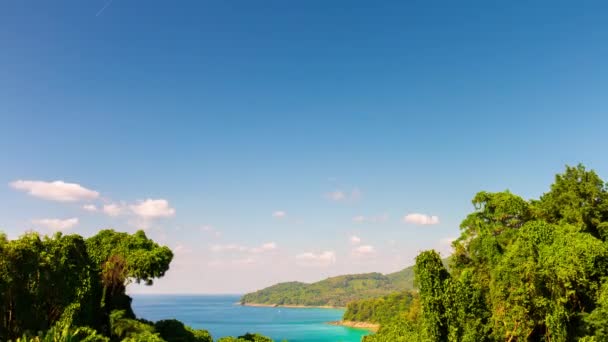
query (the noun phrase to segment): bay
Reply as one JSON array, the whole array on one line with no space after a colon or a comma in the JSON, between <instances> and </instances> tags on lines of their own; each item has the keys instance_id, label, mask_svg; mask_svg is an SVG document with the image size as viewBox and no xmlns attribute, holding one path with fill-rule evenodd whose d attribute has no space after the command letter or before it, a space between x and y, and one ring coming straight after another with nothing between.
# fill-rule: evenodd
<instances>
[{"instance_id":1,"label":"bay","mask_svg":"<svg viewBox=\"0 0 608 342\"><path fill-rule=\"evenodd\" d=\"M291 342L359 342L368 332L364 330L329 325L325 322L340 320L344 310L334 309L300 308L249 307L236 304L241 296L235 295L132 295L133 299L132 306L137 316L152 321L175 318L192 327L208 330L215 339L224 336L238 336L250 332L256 332L270 337L276 341L287 340Z\"/></svg>"}]
</instances>

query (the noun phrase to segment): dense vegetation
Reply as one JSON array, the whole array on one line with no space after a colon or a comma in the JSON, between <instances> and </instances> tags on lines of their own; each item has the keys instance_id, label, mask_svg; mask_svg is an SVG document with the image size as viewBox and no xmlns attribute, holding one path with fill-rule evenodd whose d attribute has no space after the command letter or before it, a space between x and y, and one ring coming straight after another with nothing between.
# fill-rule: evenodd
<instances>
[{"instance_id":1,"label":"dense vegetation","mask_svg":"<svg viewBox=\"0 0 608 342\"><path fill-rule=\"evenodd\" d=\"M15 240L8 240L5 235L0 234L0 340L65 342L112 342L116 341L133 342L145 341L158 342L211 342L212 338L207 331L190 328L175 320L162 320L155 323L136 318L131 308L131 298L125 293L127 285L132 282L152 284L154 279L164 276L173 257L171 250L148 239L142 230L133 234L121 233L110 230L103 230L94 236L87 239L77 235L64 235L58 233L51 237L42 237L36 233L28 233ZM240 342L247 341L266 342L271 340L259 335L247 334L238 338L229 337L220 339L224 342Z\"/></svg>"},{"instance_id":2,"label":"dense vegetation","mask_svg":"<svg viewBox=\"0 0 608 342\"><path fill-rule=\"evenodd\" d=\"M376 313L364 317L377 317L382 323L378 334L365 337L365 342L436 341L608 341L608 188L594 172L580 166L567 168L564 174L557 175L551 189L538 200L527 201L507 191L498 193L480 192L473 199L475 210L461 223L461 236L453 245L455 249L448 272L435 251L426 251L418 255L414 269L420 300L403 299L405 305L410 301L408 312L419 314L399 315L393 320L385 320L385 314ZM389 306L379 305L378 310L393 310Z\"/></svg>"},{"instance_id":3,"label":"dense vegetation","mask_svg":"<svg viewBox=\"0 0 608 342\"><path fill-rule=\"evenodd\" d=\"M281 283L243 296L241 300L241 304L293 305L346 307L349 302L359 299L375 298L390 294L396 291L409 290L413 289L414 276L412 267L387 275L375 273L336 276L311 284L296 282Z\"/></svg>"},{"instance_id":4,"label":"dense vegetation","mask_svg":"<svg viewBox=\"0 0 608 342\"><path fill-rule=\"evenodd\" d=\"M415 303L420 299L415 292L403 291L405 292L396 292L392 294L378 298L372 298L353 301L349 303L343 317L344 321L353 321L375 323L389 323L395 320L400 320L404 319L409 320L417 318L419 310L419 304Z\"/></svg>"}]
</instances>

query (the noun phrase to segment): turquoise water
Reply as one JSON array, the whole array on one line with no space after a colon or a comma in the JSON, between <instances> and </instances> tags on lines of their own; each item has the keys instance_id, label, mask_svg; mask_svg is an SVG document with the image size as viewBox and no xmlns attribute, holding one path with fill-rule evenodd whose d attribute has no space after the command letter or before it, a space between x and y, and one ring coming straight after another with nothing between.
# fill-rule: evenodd
<instances>
[{"instance_id":1,"label":"turquoise water","mask_svg":"<svg viewBox=\"0 0 608 342\"><path fill-rule=\"evenodd\" d=\"M241 296L231 295L214 296L208 295L184 296L166 295L133 295L133 306L136 316L154 321L162 319L175 318L195 328L203 328L209 330L214 338L225 336L237 336L249 332L258 332L279 341L286 339L290 342L359 342L367 332L362 330L328 325L324 322L340 320L344 311L335 309L246 307L235 304Z\"/></svg>"}]
</instances>

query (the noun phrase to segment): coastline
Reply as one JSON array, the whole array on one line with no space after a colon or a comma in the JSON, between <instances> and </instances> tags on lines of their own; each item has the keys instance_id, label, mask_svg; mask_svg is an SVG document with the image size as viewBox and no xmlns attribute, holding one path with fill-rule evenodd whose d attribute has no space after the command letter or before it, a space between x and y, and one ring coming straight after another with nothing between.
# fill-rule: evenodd
<instances>
[{"instance_id":1,"label":"coastline","mask_svg":"<svg viewBox=\"0 0 608 342\"><path fill-rule=\"evenodd\" d=\"M240 303L240 302L236 304L243 306L256 307L272 307L293 308L309 308L330 309L345 309L345 307L325 306L315 306L301 305L279 304L270 304L248 303Z\"/></svg>"},{"instance_id":2,"label":"coastline","mask_svg":"<svg viewBox=\"0 0 608 342\"><path fill-rule=\"evenodd\" d=\"M373 332L377 332L381 324L365 322L351 321L331 321L333 322L328 322L326 323L330 325L341 326L352 328L368 330Z\"/></svg>"}]
</instances>

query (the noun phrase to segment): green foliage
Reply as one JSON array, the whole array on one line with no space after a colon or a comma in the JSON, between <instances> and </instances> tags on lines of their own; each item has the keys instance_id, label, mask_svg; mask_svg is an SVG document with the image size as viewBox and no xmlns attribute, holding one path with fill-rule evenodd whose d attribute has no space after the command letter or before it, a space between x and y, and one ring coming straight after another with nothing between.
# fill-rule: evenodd
<instances>
[{"instance_id":1,"label":"green foliage","mask_svg":"<svg viewBox=\"0 0 608 342\"><path fill-rule=\"evenodd\" d=\"M94 330L90 328L84 327L72 328L68 327L64 328L54 327L43 333L41 333L36 336L30 337L26 334L14 341L19 342L109 342L109 339L99 334Z\"/></svg>"},{"instance_id":2,"label":"green foliage","mask_svg":"<svg viewBox=\"0 0 608 342\"><path fill-rule=\"evenodd\" d=\"M122 340L126 338L137 338L138 335L153 335L155 332L154 326L128 317L124 310L115 310L110 315L110 326L111 334L115 339Z\"/></svg>"},{"instance_id":3,"label":"green foliage","mask_svg":"<svg viewBox=\"0 0 608 342\"><path fill-rule=\"evenodd\" d=\"M217 340L217 342L273 342L273 340L269 338L256 333L255 334L249 333L245 334L245 335L237 337L223 337Z\"/></svg>"},{"instance_id":4,"label":"green foliage","mask_svg":"<svg viewBox=\"0 0 608 342\"><path fill-rule=\"evenodd\" d=\"M36 233L28 233L18 239L9 241L4 234L0 234L0 341L14 340L28 342L213 342L210 334L205 330L192 329L175 320L169 320L153 323L136 319L131 307L131 298L125 294L126 286L132 281L152 284L153 279L165 275L174 254L168 249L147 238L142 230L134 234L120 233L110 230L104 230L86 240L77 235L63 235L58 233L51 237L42 237ZM268 341L258 335L246 335L247 341Z\"/></svg>"},{"instance_id":5,"label":"green foliage","mask_svg":"<svg viewBox=\"0 0 608 342\"><path fill-rule=\"evenodd\" d=\"M425 333L431 340L438 341L442 341L447 340L446 309L444 301L446 282L449 277L449 273L443 265L439 254L434 251L425 251L417 256L415 266L416 282L419 287L420 291L421 304L423 308L422 314L423 316L423 328Z\"/></svg>"},{"instance_id":6,"label":"green foliage","mask_svg":"<svg viewBox=\"0 0 608 342\"><path fill-rule=\"evenodd\" d=\"M606 240L606 226L608 219L608 190L605 184L594 171L589 171L581 164L575 167L567 167L565 173L557 175L549 193L543 195L537 204L544 219L552 223L564 223L574 225L595 236Z\"/></svg>"},{"instance_id":7,"label":"green foliage","mask_svg":"<svg viewBox=\"0 0 608 342\"><path fill-rule=\"evenodd\" d=\"M414 302L418 300L418 296L412 292L397 292L392 294L378 298L365 299L353 301L349 303L343 317L344 321L352 321L376 323L385 323L394 320L404 319L416 314L411 311L415 307Z\"/></svg>"},{"instance_id":8,"label":"green foliage","mask_svg":"<svg viewBox=\"0 0 608 342\"><path fill-rule=\"evenodd\" d=\"M362 342L418 342L429 341L423 338L420 333L420 327L414 322L406 320L404 321L399 321L395 320L388 323L383 323L380 329L377 333L363 337Z\"/></svg>"},{"instance_id":9,"label":"green foliage","mask_svg":"<svg viewBox=\"0 0 608 342\"><path fill-rule=\"evenodd\" d=\"M586 323L590 326L590 330L594 332L594 337L599 341L608 341L608 281L604 281L597 295L597 306L585 319Z\"/></svg>"},{"instance_id":10,"label":"green foliage","mask_svg":"<svg viewBox=\"0 0 608 342\"><path fill-rule=\"evenodd\" d=\"M154 326L156 330L162 338L168 341L183 342L213 342L211 335L205 330L196 330L186 326L182 323L174 319L162 320L155 323Z\"/></svg>"},{"instance_id":11,"label":"green foliage","mask_svg":"<svg viewBox=\"0 0 608 342\"><path fill-rule=\"evenodd\" d=\"M527 201L509 192L492 193L479 192L472 201L475 209L461 224L462 235L453 244L455 252L451 258L450 273L442 266L438 255L432 251L423 252L418 256L414 270L419 291L422 314L415 317L398 317L383 323L378 333L365 338L366 342L391 341L608 341L608 241L608 190L602 180L594 173L580 166L567 168L565 173L557 176L551 190L536 201Z\"/></svg>"},{"instance_id":12,"label":"green foliage","mask_svg":"<svg viewBox=\"0 0 608 342\"><path fill-rule=\"evenodd\" d=\"M133 335L129 337L122 339L121 342L167 342L167 341L161 338L157 333L153 333L146 331L145 331L138 334Z\"/></svg>"},{"instance_id":13,"label":"green foliage","mask_svg":"<svg viewBox=\"0 0 608 342\"><path fill-rule=\"evenodd\" d=\"M121 284L125 281L133 280L138 283L143 282L149 285L153 284L153 279L162 277L169 268L173 255L170 249L165 246L160 246L153 241L147 238L144 232L140 230L133 234L117 232L110 230L103 230L87 240L87 247L92 260L101 268L108 286Z\"/></svg>"},{"instance_id":14,"label":"green foliage","mask_svg":"<svg viewBox=\"0 0 608 342\"><path fill-rule=\"evenodd\" d=\"M14 338L25 332L35 332L48 329L56 322L63 318L69 319L71 324L82 323L86 325L93 323L96 310L95 294L96 286L96 275L90 264L84 240L79 236L57 234L51 238L47 237L42 238L36 233L28 233L17 240L9 241L4 238L0 238L0 339ZM69 318L64 315L67 308L70 312Z\"/></svg>"}]
</instances>

